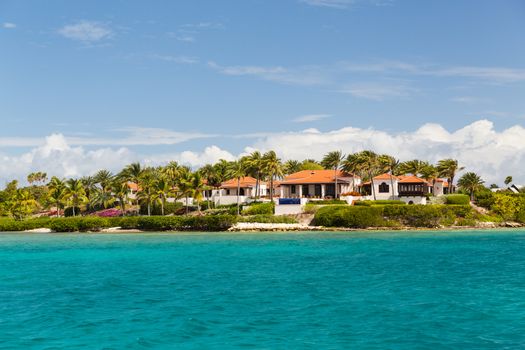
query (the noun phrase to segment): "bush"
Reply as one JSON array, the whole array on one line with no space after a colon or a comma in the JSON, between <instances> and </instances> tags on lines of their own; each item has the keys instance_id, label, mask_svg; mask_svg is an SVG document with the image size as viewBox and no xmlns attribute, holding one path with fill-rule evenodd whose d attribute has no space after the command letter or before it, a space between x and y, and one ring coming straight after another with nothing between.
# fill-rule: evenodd
<instances>
[{"instance_id":1,"label":"bush","mask_svg":"<svg viewBox=\"0 0 525 350\"><path fill-rule=\"evenodd\" d=\"M494 193L488 189L485 188L483 189L475 192L474 195L475 200L477 205L485 208L490 209L494 203L495 199Z\"/></svg>"},{"instance_id":2,"label":"bush","mask_svg":"<svg viewBox=\"0 0 525 350\"><path fill-rule=\"evenodd\" d=\"M370 206L362 205L349 207L339 206L334 206L324 207L318 210L314 218L315 225L334 227L364 228L371 227L391 226L434 227L441 225L451 225L460 219L472 219L472 212L470 206L448 205L378 205Z\"/></svg>"},{"instance_id":3,"label":"bush","mask_svg":"<svg viewBox=\"0 0 525 350\"><path fill-rule=\"evenodd\" d=\"M66 207L64 211L64 216L67 217L73 217L73 207ZM81 215L81 211L79 207L75 207L75 216L77 216Z\"/></svg>"},{"instance_id":4,"label":"bush","mask_svg":"<svg viewBox=\"0 0 525 350\"><path fill-rule=\"evenodd\" d=\"M354 202L354 205L361 206L365 206L384 205L405 205L406 203L400 200L373 200L375 201L369 200L364 200L362 201L358 201Z\"/></svg>"},{"instance_id":5,"label":"bush","mask_svg":"<svg viewBox=\"0 0 525 350\"><path fill-rule=\"evenodd\" d=\"M469 205L470 203L470 199L468 195L462 194L448 194L450 195L445 195L446 200L446 204L455 205Z\"/></svg>"},{"instance_id":6,"label":"bush","mask_svg":"<svg viewBox=\"0 0 525 350\"><path fill-rule=\"evenodd\" d=\"M180 202L166 202L164 206L164 215L171 215L169 214L180 215L185 213L185 206ZM151 206L151 215L162 215L162 209L160 205L156 203ZM142 215L147 215L148 213L147 208L147 204L142 203L140 206L140 211L138 212ZM188 211L193 211L197 209L191 206L190 206Z\"/></svg>"},{"instance_id":7,"label":"bush","mask_svg":"<svg viewBox=\"0 0 525 350\"><path fill-rule=\"evenodd\" d=\"M114 227L121 227L124 229L138 229L152 231L184 230L201 231L221 231L226 230L232 226L237 220L235 216L227 215L217 215L215 216L181 216L121 217L110 218L92 217L47 218L41 219L29 219L18 221L11 219L4 219L0 220L0 231L21 231L39 228L48 228L57 232L76 232L99 231L105 228Z\"/></svg>"},{"instance_id":8,"label":"bush","mask_svg":"<svg viewBox=\"0 0 525 350\"><path fill-rule=\"evenodd\" d=\"M317 205L336 205L349 204L344 200L333 199L331 200L313 200L309 201L309 203L313 203Z\"/></svg>"},{"instance_id":9,"label":"bush","mask_svg":"<svg viewBox=\"0 0 525 350\"><path fill-rule=\"evenodd\" d=\"M297 221L294 217L285 215L280 215L276 216L272 215L254 215L252 216L248 216L240 217L238 221L240 222L259 223L291 223L289 224L297 223Z\"/></svg>"},{"instance_id":10,"label":"bush","mask_svg":"<svg viewBox=\"0 0 525 350\"><path fill-rule=\"evenodd\" d=\"M271 215L274 213L274 209L275 205L273 202L269 202L265 203L258 203L247 206L242 212L243 215L263 215L267 214Z\"/></svg>"}]
</instances>

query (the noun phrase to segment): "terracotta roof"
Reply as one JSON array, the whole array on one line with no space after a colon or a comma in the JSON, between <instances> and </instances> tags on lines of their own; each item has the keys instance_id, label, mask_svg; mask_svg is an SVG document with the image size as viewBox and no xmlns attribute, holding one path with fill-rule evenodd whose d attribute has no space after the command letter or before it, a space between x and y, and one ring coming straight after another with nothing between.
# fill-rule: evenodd
<instances>
[{"instance_id":1,"label":"terracotta roof","mask_svg":"<svg viewBox=\"0 0 525 350\"><path fill-rule=\"evenodd\" d=\"M410 176L399 176L399 183L423 183L428 184L427 181L418 177L413 175L408 175Z\"/></svg>"},{"instance_id":2,"label":"terracotta roof","mask_svg":"<svg viewBox=\"0 0 525 350\"><path fill-rule=\"evenodd\" d=\"M139 186L136 183L130 182L127 183L128 188L132 190L133 191L137 191L139 190Z\"/></svg>"},{"instance_id":3,"label":"terracotta roof","mask_svg":"<svg viewBox=\"0 0 525 350\"><path fill-rule=\"evenodd\" d=\"M291 174L285 178L280 184L310 184L331 183L335 183L335 178L333 170L304 170ZM337 171L338 182L346 182L349 180L342 179L346 177L351 177L352 175L341 171Z\"/></svg>"},{"instance_id":4,"label":"terracotta roof","mask_svg":"<svg viewBox=\"0 0 525 350\"><path fill-rule=\"evenodd\" d=\"M243 188L248 188L255 187L256 185L257 180L255 178L247 176L240 179L240 187ZM220 187L223 188L237 188L238 186L237 179L232 179L222 183Z\"/></svg>"},{"instance_id":5,"label":"terracotta roof","mask_svg":"<svg viewBox=\"0 0 525 350\"><path fill-rule=\"evenodd\" d=\"M376 180L390 180L392 179L397 180L398 178L399 177L386 173L382 174L374 177L373 179Z\"/></svg>"}]
</instances>

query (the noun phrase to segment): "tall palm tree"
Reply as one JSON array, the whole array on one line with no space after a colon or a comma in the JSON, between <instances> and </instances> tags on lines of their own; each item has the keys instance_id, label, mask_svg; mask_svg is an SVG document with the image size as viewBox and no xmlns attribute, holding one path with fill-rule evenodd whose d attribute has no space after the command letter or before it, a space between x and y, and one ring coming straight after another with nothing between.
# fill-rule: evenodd
<instances>
[{"instance_id":1,"label":"tall palm tree","mask_svg":"<svg viewBox=\"0 0 525 350\"><path fill-rule=\"evenodd\" d=\"M399 172L403 174L407 174L409 173L413 175L418 176L424 168L428 166L429 164L428 162L419 160L417 159L416 159L404 162L399 165Z\"/></svg>"},{"instance_id":2,"label":"tall palm tree","mask_svg":"<svg viewBox=\"0 0 525 350\"><path fill-rule=\"evenodd\" d=\"M185 210L186 216L189 212L189 198L193 195L192 178L193 177L191 172L187 167L182 167L177 182L177 191L179 198L185 197Z\"/></svg>"},{"instance_id":3,"label":"tall palm tree","mask_svg":"<svg viewBox=\"0 0 525 350\"><path fill-rule=\"evenodd\" d=\"M242 158L232 162L231 161L228 170L228 176L232 179L237 179L237 215L241 214L240 213L240 180L247 175L247 163L246 158Z\"/></svg>"},{"instance_id":4,"label":"tall palm tree","mask_svg":"<svg viewBox=\"0 0 525 350\"><path fill-rule=\"evenodd\" d=\"M420 173L421 177L427 181L432 183L432 189L434 189L434 186L436 181L439 176L439 172L436 166L432 165L433 164L429 164L422 169L421 169Z\"/></svg>"},{"instance_id":5,"label":"tall palm tree","mask_svg":"<svg viewBox=\"0 0 525 350\"><path fill-rule=\"evenodd\" d=\"M449 183L449 193L452 193L453 185L453 181L457 173L458 172L464 169L464 167L460 167L457 160L453 159L443 159L438 162L437 167L440 176L447 178Z\"/></svg>"},{"instance_id":6,"label":"tall palm tree","mask_svg":"<svg viewBox=\"0 0 525 350\"><path fill-rule=\"evenodd\" d=\"M138 182L140 185L140 190L137 195L137 199L142 202L146 204L147 210L147 215L151 217L151 207L153 202L155 198L155 186L157 179L158 174L156 173L155 169L151 168L142 169L140 177L138 178Z\"/></svg>"},{"instance_id":7,"label":"tall palm tree","mask_svg":"<svg viewBox=\"0 0 525 350\"><path fill-rule=\"evenodd\" d=\"M283 167L280 158L278 158L276 153L272 150L265 153L263 157L263 166L264 172L268 177L270 181L270 200L273 204L274 190L274 180L278 178L282 178L284 174L283 173Z\"/></svg>"},{"instance_id":8,"label":"tall palm tree","mask_svg":"<svg viewBox=\"0 0 525 350\"><path fill-rule=\"evenodd\" d=\"M200 205L200 201L202 200L203 196L203 192L209 188L204 182L204 179L199 172L195 172L192 177L192 181L193 199L196 201L197 207L199 214L201 210Z\"/></svg>"},{"instance_id":9,"label":"tall palm tree","mask_svg":"<svg viewBox=\"0 0 525 350\"><path fill-rule=\"evenodd\" d=\"M512 176L507 176L504 181L505 186L506 185L509 185L511 182L512 184L513 178Z\"/></svg>"},{"instance_id":10,"label":"tall palm tree","mask_svg":"<svg viewBox=\"0 0 525 350\"><path fill-rule=\"evenodd\" d=\"M30 215L31 215L38 205L38 203L33 196L30 191L26 189L21 188L16 190L14 197L11 202L11 206L10 211L13 216L17 219L21 219Z\"/></svg>"},{"instance_id":11,"label":"tall palm tree","mask_svg":"<svg viewBox=\"0 0 525 350\"><path fill-rule=\"evenodd\" d=\"M124 181L120 181L117 179L115 179L112 184L112 192L116 200L118 201L121 208L123 214L125 214L126 210L126 204L128 200L129 189L126 182Z\"/></svg>"},{"instance_id":12,"label":"tall palm tree","mask_svg":"<svg viewBox=\"0 0 525 350\"><path fill-rule=\"evenodd\" d=\"M167 200L173 193L172 187L170 184L170 182L166 176L159 176L156 180L153 185L154 189L154 198L157 199L161 206L161 215L164 216L165 214L165 205Z\"/></svg>"},{"instance_id":13,"label":"tall palm tree","mask_svg":"<svg viewBox=\"0 0 525 350\"><path fill-rule=\"evenodd\" d=\"M75 208L86 202L88 200L82 182L78 179L69 179L65 184L64 194L64 198L70 202L72 207L73 216L76 216Z\"/></svg>"},{"instance_id":14,"label":"tall palm tree","mask_svg":"<svg viewBox=\"0 0 525 350\"><path fill-rule=\"evenodd\" d=\"M50 191L49 195L49 199L56 205L57 215L58 218L60 214L60 209L64 195L65 189L65 185L64 181L63 181L57 177L53 176L50 181L48 185L48 187Z\"/></svg>"},{"instance_id":15,"label":"tall palm tree","mask_svg":"<svg viewBox=\"0 0 525 350\"><path fill-rule=\"evenodd\" d=\"M247 168L247 172L254 176L256 178L255 197L256 201L259 197L260 187L260 181L262 174L263 159L261 153L258 151L254 151L246 158Z\"/></svg>"},{"instance_id":16,"label":"tall palm tree","mask_svg":"<svg viewBox=\"0 0 525 350\"><path fill-rule=\"evenodd\" d=\"M338 178L337 174L341 166L345 156L341 151L333 151L326 154L321 162L322 166L327 169L334 169L335 187L335 198L339 198L338 183Z\"/></svg>"},{"instance_id":17,"label":"tall palm tree","mask_svg":"<svg viewBox=\"0 0 525 350\"><path fill-rule=\"evenodd\" d=\"M370 179L371 185L371 190L374 200L376 199L376 195L374 187L374 176L381 172L383 168L379 160L379 156L374 152L369 150L365 150L357 153L348 155L346 159L343 162L343 170L347 172L360 174L360 176L366 175Z\"/></svg>"},{"instance_id":18,"label":"tall palm tree","mask_svg":"<svg viewBox=\"0 0 525 350\"><path fill-rule=\"evenodd\" d=\"M166 177L169 183L173 186L176 184L177 179L180 174L181 168L177 162L173 161L172 161L167 164L167 165L163 167L161 171Z\"/></svg>"},{"instance_id":19,"label":"tall palm tree","mask_svg":"<svg viewBox=\"0 0 525 350\"><path fill-rule=\"evenodd\" d=\"M88 208L87 208L89 211L91 206L94 201L94 197L98 189L97 188L97 182L93 176L85 176L80 179L84 187L85 192L88 199Z\"/></svg>"},{"instance_id":20,"label":"tall palm tree","mask_svg":"<svg viewBox=\"0 0 525 350\"><path fill-rule=\"evenodd\" d=\"M473 172L467 172L459 178L458 182L458 186L463 189L469 192L470 196L470 200L473 201L474 199L474 193L477 189L481 188L484 182L481 178L481 177L476 174Z\"/></svg>"}]
</instances>

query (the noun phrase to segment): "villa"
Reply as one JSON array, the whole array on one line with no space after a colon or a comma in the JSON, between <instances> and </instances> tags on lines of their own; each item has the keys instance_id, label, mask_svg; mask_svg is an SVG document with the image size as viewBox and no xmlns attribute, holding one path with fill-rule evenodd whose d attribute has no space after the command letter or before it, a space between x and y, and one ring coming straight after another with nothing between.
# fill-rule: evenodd
<instances>
[{"instance_id":1,"label":"villa","mask_svg":"<svg viewBox=\"0 0 525 350\"><path fill-rule=\"evenodd\" d=\"M239 185L237 179L231 179L222 183L218 189L208 191L209 199L213 201L217 205L224 205L237 203L237 194L239 194L239 201L241 203L249 202L252 198L266 196L268 191L266 182L262 181L259 182L258 191L257 190L257 179L248 176L240 178ZM239 188L239 193L237 192Z\"/></svg>"},{"instance_id":2,"label":"villa","mask_svg":"<svg viewBox=\"0 0 525 350\"><path fill-rule=\"evenodd\" d=\"M338 170L335 174L333 170L304 170L286 176L279 184L279 193L281 198L303 198L326 199L331 199L336 197L336 175L337 173L337 194L353 191L360 183L360 178L351 174L346 173Z\"/></svg>"},{"instance_id":3,"label":"villa","mask_svg":"<svg viewBox=\"0 0 525 350\"><path fill-rule=\"evenodd\" d=\"M374 193L377 200L401 200L409 204L426 204L426 200L428 195L441 196L448 193L448 183L442 179L437 179L433 183L413 175L402 175L396 176L386 173L377 176L373 178L374 188L372 192L371 181L366 182L361 185L362 192L366 194L367 199L374 199Z\"/></svg>"}]
</instances>

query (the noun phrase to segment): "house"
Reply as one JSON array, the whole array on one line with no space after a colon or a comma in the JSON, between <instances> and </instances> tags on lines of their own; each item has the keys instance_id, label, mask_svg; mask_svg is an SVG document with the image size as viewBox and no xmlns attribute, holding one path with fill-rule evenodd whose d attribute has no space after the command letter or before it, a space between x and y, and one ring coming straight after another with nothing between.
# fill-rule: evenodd
<instances>
[{"instance_id":1,"label":"house","mask_svg":"<svg viewBox=\"0 0 525 350\"><path fill-rule=\"evenodd\" d=\"M428 195L440 196L448 193L448 184L445 180L437 179L433 183L413 175L403 175L397 176L386 173L373 177L374 191L372 191L372 181L364 182L361 187L362 192L366 195L366 199L374 199L374 195L376 200L401 200L410 204L426 204L426 199Z\"/></svg>"},{"instance_id":2,"label":"house","mask_svg":"<svg viewBox=\"0 0 525 350\"><path fill-rule=\"evenodd\" d=\"M206 193L209 199L215 202L216 205L225 205L237 203L237 192L239 192L239 202L242 203L250 202L253 198L265 196L267 193L267 184L263 181L259 182L258 190L256 189L257 185L257 180L251 176L241 177L239 181L236 179L231 179L222 183L218 189L211 190L211 193Z\"/></svg>"},{"instance_id":3,"label":"house","mask_svg":"<svg viewBox=\"0 0 525 350\"><path fill-rule=\"evenodd\" d=\"M336 197L336 174L338 187L337 194L351 191L360 183L360 178L342 171L336 173L332 170L304 170L286 176L279 184L279 194L281 198L316 198L323 199Z\"/></svg>"}]
</instances>

